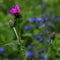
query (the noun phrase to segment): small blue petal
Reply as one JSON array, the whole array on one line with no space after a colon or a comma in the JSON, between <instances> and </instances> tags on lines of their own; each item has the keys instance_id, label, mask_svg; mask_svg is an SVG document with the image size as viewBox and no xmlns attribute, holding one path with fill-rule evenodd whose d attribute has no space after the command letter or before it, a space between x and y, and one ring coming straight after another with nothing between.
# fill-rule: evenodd
<instances>
[{"instance_id":1,"label":"small blue petal","mask_svg":"<svg viewBox=\"0 0 60 60\"><path fill-rule=\"evenodd\" d=\"M54 21L60 21L60 17L56 17Z\"/></svg>"},{"instance_id":2,"label":"small blue petal","mask_svg":"<svg viewBox=\"0 0 60 60\"><path fill-rule=\"evenodd\" d=\"M46 60L47 56L47 54L44 54L43 59Z\"/></svg>"},{"instance_id":3,"label":"small blue petal","mask_svg":"<svg viewBox=\"0 0 60 60\"><path fill-rule=\"evenodd\" d=\"M37 36L36 34L36 38L39 39L42 37L38 34Z\"/></svg>"},{"instance_id":4,"label":"small blue petal","mask_svg":"<svg viewBox=\"0 0 60 60\"><path fill-rule=\"evenodd\" d=\"M51 41L50 37L47 41L47 42L49 45Z\"/></svg>"},{"instance_id":5,"label":"small blue petal","mask_svg":"<svg viewBox=\"0 0 60 60\"><path fill-rule=\"evenodd\" d=\"M36 17L35 19L34 17L34 22L37 23L39 22Z\"/></svg>"},{"instance_id":6,"label":"small blue petal","mask_svg":"<svg viewBox=\"0 0 60 60\"><path fill-rule=\"evenodd\" d=\"M44 3L41 4L41 5L43 9L46 8L46 4Z\"/></svg>"},{"instance_id":7,"label":"small blue petal","mask_svg":"<svg viewBox=\"0 0 60 60\"><path fill-rule=\"evenodd\" d=\"M3 53L4 49L5 48L0 47L0 53Z\"/></svg>"},{"instance_id":8,"label":"small blue petal","mask_svg":"<svg viewBox=\"0 0 60 60\"><path fill-rule=\"evenodd\" d=\"M44 19L40 18L37 18L38 21L42 21Z\"/></svg>"},{"instance_id":9,"label":"small blue petal","mask_svg":"<svg viewBox=\"0 0 60 60\"><path fill-rule=\"evenodd\" d=\"M30 52L26 52L25 55L27 57L31 56L30 55Z\"/></svg>"},{"instance_id":10,"label":"small blue petal","mask_svg":"<svg viewBox=\"0 0 60 60\"><path fill-rule=\"evenodd\" d=\"M51 23L48 22L47 25L50 26L51 26Z\"/></svg>"},{"instance_id":11,"label":"small blue petal","mask_svg":"<svg viewBox=\"0 0 60 60\"><path fill-rule=\"evenodd\" d=\"M7 58L3 59L6 60L10 60Z\"/></svg>"},{"instance_id":12,"label":"small blue petal","mask_svg":"<svg viewBox=\"0 0 60 60\"><path fill-rule=\"evenodd\" d=\"M45 17L44 20L47 21L48 19L49 18Z\"/></svg>"},{"instance_id":13,"label":"small blue petal","mask_svg":"<svg viewBox=\"0 0 60 60\"><path fill-rule=\"evenodd\" d=\"M46 48L42 48L42 51L45 52L46 50Z\"/></svg>"},{"instance_id":14,"label":"small blue petal","mask_svg":"<svg viewBox=\"0 0 60 60\"><path fill-rule=\"evenodd\" d=\"M23 28L26 30L30 30L30 26L27 25Z\"/></svg>"},{"instance_id":15,"label":"small blue petal","mask_svg":"<svg viewBox=\"0 0 60 60\"><path fill-rule=\"evenodd\" d=\"M29 22L34 22L34 18L29 18Z\"/></svg>"},{"instance_id":16,"label":"small blue petal","mask_svg":"<svg viewBox=\"0 0 60 60\"><path fill-rule=\"evenodd\" d=\"M40 24L38 22L36 25L36 28L39 28L40 26Z\"/></svg>"},{"instance_id":17,"label":"small blue petal","mask_svg":"<svg viewBox=\"0 0 60 60\"><path fill-rule=\"evenodd\" d=\"M32 22L37 23L38 21L38 19L36 18L29 18L29 22Z\"/></svg>"},{"instance_id":18,"label":"small blue petal","mask_svg":"<svg viewBox=\"0 0 60 60\"><path fill-rule=\"evenodd\" d=\"M47 15L49 18L50 14L50 13L48 13Z\"/></svg>"},{"instance_id":19,"label":"small blue petal","mask_svg":"<svg viewBox=\"0 0 60 60\"><path fill-rule=\"evenodd\" d=\"M44 24L41 26L45 28L46 26L46 24Z\"/></svg>"},{"instance_id":20,"label":"small blue petal","mask_svg":"<svg viewBox=\"0 0 60 60\"><path fill-rule=\"evenodd\" d=\"M41 43L45 40L41 37L39 40Z\"/></svg>"},{"instance_id":21,"label":"small blue petal","mask_svg":"<svg viewBox=\"0 0 60 60\"><path fill-rule=\"evenodd\" d=\"M50 31L46 30L46 34L49 34L49 32Z\"/></svg>"},{"instance_id":22,"label":"small blue petal","mask_svg":"<svg viewBox=\"0 0 60 60\"><path fill-rule=\"evenodd\" d=\"M28 50L25 54L25 55L27 58L32 57L34 57L34 53L29 51Z\"/></svg>"},{"instance_id":23,"label":"small blue petal","mask_svg":"<svg viewBox=\"0 0 60 60\"><path fill-rule=\"evenodd\" d=\"M28 45L28 48L29 50L33 48L32 47L31 45Z\"/></svg>"},{"instance_id":24,"label":"small blue petal","mask_svg":"<svg viewBox=\"0 0 60 60\"><path fill-rule=\"evenodd\" d=\"M17 60L15 57L14 60Z\"/></svg>"}]
</instances>

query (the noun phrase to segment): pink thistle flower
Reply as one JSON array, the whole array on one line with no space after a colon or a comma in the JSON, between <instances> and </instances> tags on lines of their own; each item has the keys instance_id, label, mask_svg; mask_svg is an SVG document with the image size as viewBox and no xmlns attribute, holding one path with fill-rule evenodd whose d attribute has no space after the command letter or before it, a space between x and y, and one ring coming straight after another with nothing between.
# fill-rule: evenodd
<instances>
[{"instance_id":1,"label":"pink thistle flower","mask_svg":"<svg viewBox=\"0 0 60 60\"><path fill-rule=\"evenodd\" d=\"M17 4L16 6L12 7L9 11L10 14L12 15L16 15L18 12L19 14L20 8Z\"/></svg>"}]
</instances>

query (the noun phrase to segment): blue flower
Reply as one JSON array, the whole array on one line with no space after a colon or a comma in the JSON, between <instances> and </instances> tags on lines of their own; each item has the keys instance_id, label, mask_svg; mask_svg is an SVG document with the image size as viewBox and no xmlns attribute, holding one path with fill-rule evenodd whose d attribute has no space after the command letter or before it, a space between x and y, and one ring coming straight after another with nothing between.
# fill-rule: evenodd
<instances>
[{"instance_id":1,"label":"blue flower","mask_svg":"<svg viewBox=\"0 0 60 60\"><path fill-rule=\"evenodd\" d=\"M45 28L46 26L46 24L43 24L42 27Z\"/></svg>"},{"instance_id":2,"label":"blue flower","mask_svg":"<svg viewBox=\"0 0 60 60\"><path fill-rule=\"evenodd\" d=\"M42 37L38 40L42 43L44 40L44 38Z\"/></svg>"},{"instance_id":3,"label":"blue flower","mask_svg":"<svg viewBox=\"0 0 60 60\"><path fill-rule=\"evenodd\" d=\"M17 60L15 57L14 60Z\"/></svg>"},{"instance_id":4,"label":"blue flower","mask_svg":"<svg viewBox=\"0 0 60 60\"><path fill-rule=\"evenodd\" d=\"M41 34L38 34L37 36L36 34L36 38L42 43L44 40L44 38L39 35Z\"/></svg>"},{"instance_id":5,"label":"blue flower","mask_svg":"<svg viewBox=\"0 0 60 60\"><path fill-rule=\"evenodd\" d=\"M42 48L42 51L45 52L46 52L46 48Z\"/></svg>"},{"instance_id":6,"label":"blue flower","mask_svg":"<svg viewBox=\"0 0 60 60\"><path fill-rule=\"evenodd\" d=\"M41 24L40 23L36 23L36 28L39 28Z\"/></svg>"},{"instance_id":7,"label":"blue flower","mask_svg":"<svg viewBox=\"0 0 60 60\"><path fill-rule=\"evenodd\" d=\"M28 49L31 50L32 48L32 46L30 45L28 45Z\"/></svg>"},{"instance_id":8,"label":"blue flower","mask_svg":"<svg viewBox=\"0 0 60 60\"><path fill-rule=\"evenodd\" d=\"M49 34L49 32L46 28L46 34Z\"/></svg>"},{"instance_id":9,"label":"blue flower","mask_svg":"<svg viewBox=\"0 0 60 60\"><path fill-rule=\"evenodd\" d=\"M40 34L36 35L37 40L38 39L42 38L41 37Z\"/></svg>"},{"instance_id":10,"label":"blue flower","mask_svg":"<svg viewBox=\"0 0 60 60\"><path fill-rule=\"evenodd\" d=\"M44 60L46 60L47 56L47 54L44 54L43 57Z\"/></svg>"},{"instance_id":11,"label":"blue flower","mask_svg":"<svg viewBox=\"0 0 60 60\"><path fill-rule=\"evenodd\" d=\"M57 20L60 21L60 17L57 17Z\"/></svg>"},{"instance_id":12,"label":"blue flower","mask_svg":"<svg viewBox=\"0 0 60 60\"><path fill-rule=\"evenodd\" d=\"M26 25L24 28L24 30L30 30L30 26Z\"/></svg>"},{"instance_id":13,"label":"blue flower","mask_svg":"<svg viewBox=\"0 0 60 60\"><path fill-rule=\"evenodd\" d=\"M43 9L46 8L46 4L44 3L41 4L41 5Z\"/></svg>"},{"instance_id":14,"label":"blue flower","mask_svg":"<svg viewBox=\"0 0 60 60\"><path fill-rule=\"evenodd\" d=\"M37 18L38 21L42 21L44 19L40 18Z\"/></svg>"},{"instance_id":15,"label":"blue flower","mask_svg":"<svg viewBox=\"0 0 60 60\"><path fill-rule=\"evenodd\" d=\"M51 23L49 22L48 21L47 26L51 26Z\"/></svg>"},{"instance_id":16,"label":"blue flower","mask_svg":"<svg viewBox=\"0 0 60 60\"><path fill-rule=\"evenodd\" d=\"M51 41L50 37L47 41L47 42L49 45Z\"/></svg>"},{"instance_id":17,"label":"blue flower","mask_svg":"<svg viewBox=\"0 0 60 60\"><path fill-rule=\"evenodd\" d=\"M55 16L53 16L50 18L54 21L55 20Z\"/></svg>"},{"instance_id":18,"label":"blue flower","mask_svg":"<svg viewBox=\"0 0 60 60\"><path fill-rule=\"evenodd\" d=\"M44 21L47 21L49 19L46 17L44 17Z\"/></svg>"},{"instance_id":19,"label":"blue flower","mask_svg":"<svg viewBox=\"0 0 60 60\"><path fill-rule=\"evenodd\" d=\"M47 15L49 18L50 14L50 13L48 13Z\"/></svg>"},{"instance_id":20,"label":"blue flower","mask_svg":"<svg viewBox=\"0 0 60 60\"><path fill-rule=\"evenodd\" d=\"M34 57L34 53L29 51L28 50L25 54L25 55L27 58Z\"/></svg>"},{"instance_id":21,"label":"blue flower","mask_svg":"<svg viewBox=\"0 0 60 60\"><path fill-rule=\"evenodd\" d=\"M6 60L10 60L7 58L3 59Z\"/></svg>"},{"instance_id":22,"label":"blue flower","mask_svg":"<svg viewBox=\"0 0 60 60\"><path fill-rule=\"evenodd\" d=\"M39 22L37 18L34 18L34 21L32 22L37 23Z\"/></svg>"},{"instance_id":23,"label":"blue flower","mask_svg":"<svg viewBox=\"0 0 60 60\"><path fill-rule=\"evenodd\" d=\"M34 22L34 18L29 18L29 22Z\"/></svg>"},{"instance_id":24,"label":"blue flower","mask_svg":"<svg viewBox=\"0 0 60 60\"><path fill-rule=\"evenodd\" d=\"M38 21L38 19L36 18L29 18L29 22L32 22L37 23Z\"/></svg>"},{"instance_id":25,"label":"blue flower","mask_svg":"<svg viewBox=\"0 0 60 60\"><path fill-rule=\"evenodd\" d=\"M4 52L4 48L0 47L0 53L3 53Z\"/></svg>"},{"instance_id":26,"label":"blue flower","mask_svg":"<svg viewBox=\"0 0 60 60\"><path fill-rule=\"evenodd\" d=\"M55 20L53 21L60 21L60 17L55 17Z\"/></svg>"}]
</instances>

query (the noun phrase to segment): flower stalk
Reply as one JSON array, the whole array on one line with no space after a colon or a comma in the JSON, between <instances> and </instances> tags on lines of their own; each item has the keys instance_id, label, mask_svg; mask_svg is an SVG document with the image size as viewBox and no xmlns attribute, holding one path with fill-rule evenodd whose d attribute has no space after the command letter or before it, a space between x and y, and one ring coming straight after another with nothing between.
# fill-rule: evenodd
<instances>
[{"instance_id":1,"label":"flower stalk","mask_svg":"<svg viewBox=\"0 0 60 60\"><path fill-rule=\"evenodd\" d=\"M14 26L13 29L17 38L18 41L19 39L19 38L16 30Z\"/></svg>"}]
</instances>

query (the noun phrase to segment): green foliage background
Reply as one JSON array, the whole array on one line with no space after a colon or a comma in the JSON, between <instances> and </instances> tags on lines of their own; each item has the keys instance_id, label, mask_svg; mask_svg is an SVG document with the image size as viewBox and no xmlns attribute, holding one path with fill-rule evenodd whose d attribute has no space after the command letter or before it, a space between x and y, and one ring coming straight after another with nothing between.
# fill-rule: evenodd
<instances>
[{"instance_id":1,"label":"green foliage background","mask_svg":"<svg viewBox=\"0 0 60 60\"><path fill-rule=\"evenodd\" d=\"M13 40L15 35L14 36L14 31L10 28L9 23L8 24L9 19L13 19L14 17L9 14L8 12L11 7L12 6L16 4L18 4L19 5L21 9L21 13L23 17L24 22L22 23L26 23L27 20L31 17L40 17L43 13L42 8L40 4L42 1L42 0L0 0L0 47L4 47L6 52L4 53L6 58L7 54L11 54L11 52L14 56L16 54L14 54L17 50L17 46L16 45L18 41L16 39L15 41ZM60 0L43 0L43 2L47 4L48 5L46 10L45 13L50 13L52 17L53 15L56 16L60 16ZM57 33L56 36L55 41L52 42L52 44L54 48L55 50L56 48L56 53L54 51L52 54L58 54L60 55L60 53L58 53L60 50L60 22L54 22L54 21L51 23L55 24L55 28ZM51 10L56 9L56 11L54 12ZM50 48L49 50L49 54L51 54L51 53ZM56 60L60 60L60 58L58 59ZM36 33L36 30L35 31ZM35 42L36 44L36 41Z\"/></svg>"}]
</instances>

